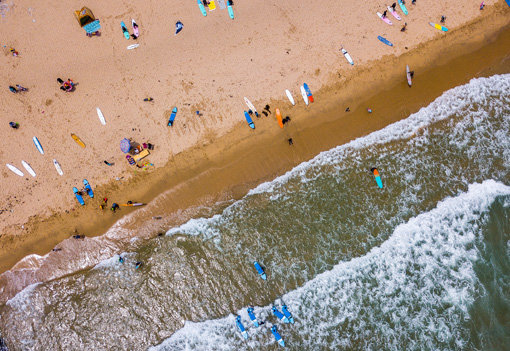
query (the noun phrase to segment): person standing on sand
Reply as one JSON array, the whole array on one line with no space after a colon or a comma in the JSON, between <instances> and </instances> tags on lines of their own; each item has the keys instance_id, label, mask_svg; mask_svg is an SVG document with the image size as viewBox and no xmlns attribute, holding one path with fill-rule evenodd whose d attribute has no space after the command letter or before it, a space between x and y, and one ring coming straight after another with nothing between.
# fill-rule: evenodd
<instances>
[{"instance_id":1,"label":"person standing on sand","mask_svg":"<svg viewBox=\"0 0 510 351\"><path fill-rule=\"evenodd\" d=\"M118 208L119 210L119 205L117 203L113 203L111 209L114 213L115 213Z\"/></svg>"},{"instance_id":2,"label":"person standing on sand","mask_svg":"<svg viewBox=\"0 0 510 351\"><path fill-rule=\"evenodd\" d=\"M290 146L293 145L293 140L294 139L290 138L289 137L288 142Z\"/></svg>"},{"instance_id":3,"label":"person standing on sand","mask_svg":"<svg viewBox=\"0 0 510 351\"><path fill-rule=\"evenodd\" d=\"M382 17L384 20L387 16L387 10L385 10L382 15Z\"/></svg>"},{"instance_id":4,"label":"person standing on sand","mask_svg":"<svg viewBox=\"0 0 510 351\"><path fill-rule=\"evenodd\" d=\"M393 11L396 11L396 3L394 2L391 6L393 9Z\"/></svg>"},{"instance_id":5,"label":"person standing on sand","mask_svg":"<svg viewBox=\"0 0 510 351\"><path fill-rule=\"evenodd\" d=\"M406 31L407 23L405 22L403 27L401 28L401 32L405 32Z\"/></svg>"}]
</instances>

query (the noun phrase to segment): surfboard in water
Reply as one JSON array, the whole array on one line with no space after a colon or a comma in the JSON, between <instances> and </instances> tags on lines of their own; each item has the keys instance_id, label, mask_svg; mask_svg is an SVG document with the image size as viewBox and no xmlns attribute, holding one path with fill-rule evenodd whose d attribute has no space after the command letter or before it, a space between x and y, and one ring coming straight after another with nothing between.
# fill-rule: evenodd
<instances>
[{"instance_id":1,"label":"surfboard in water","mask_svg":"<svg viewBox=\"0 0 510 351\"><path fill-rule=\"evenodd\" d=\"M372 168L371 171L372 171L375 178L377 184L379 188L383 188L383 184L381 178L377 169L378 168Z\"/></svg>"},{"instance_id":2,"label":"surfboard in water","mask_svg":"<svg viewBox=\"0 0 510 351\"><path fill-rule=\"evenodd\" d=\"M7 168L9 169L17 175L22 177L24 176L23 172L16 167L10 164L6 164Z\"/></svg>"},{"instance_id":3,"label":"surfboard in water","mask_svg":"<svg viewBox=\"0 0 510 351\"><path fill-rule=\"evenodd\" d=\"M286 94L288 98L292 105L295 105L295 101L290 91L287 88L286 93Z\"/></svg>"},{"instance_id":4,"label":"surfboard in water","mask_svg":"<svg viewBox=\"0 0 510 351\"><path fill-rule=\"evenodd\" d=\"M41 144L38 139L38 138L34 136L33 139L33 141L38 151L43 155L44 155L44 151Z\"/></svg>"},{"instance_id":5,"label":"surfboard in water","mask_svg":"<svg viewBox=\"0 0 510 351\"><path fill-rule=\"evenodd\" d=\"M389 46L393 46L393 45L390 41L385 38L381 36L378 36L378 39L385 44Z\"/></svg>"},{"instance_id":6,"label":"surfboard in water","mask_svg":"<svg viewBox=\"0 0 510 351\"><path fill-rule=\"evenodd\" d=\"M32 177L36 177L36 173L35 172L32 168L26 161L22 160L21 162L24 167Z\"/></svg>"}]
</instances>

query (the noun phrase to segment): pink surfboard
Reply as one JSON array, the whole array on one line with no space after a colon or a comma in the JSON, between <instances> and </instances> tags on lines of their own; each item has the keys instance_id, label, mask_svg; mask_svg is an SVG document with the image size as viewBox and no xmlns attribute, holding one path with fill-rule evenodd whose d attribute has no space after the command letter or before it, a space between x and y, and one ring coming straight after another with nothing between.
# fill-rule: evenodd
<instances>
[{"instance_id":1,"label":"pink surfboard","mask_svg":"<svg viewBox=\"0 0 510 351\"><path fill-rule=\"evenodd\" d=\"M136 20L132 19L132 23L133 31L135 38L138 38L139 36L139 30L138 26L135 21Z\"/></svg>"},{"instance_id":2,"label":"pink surfboard","mask_svg":"<svg viewBox=\"0 0 510 351\"><path fill-rule=\"evenodd\" d=\"M396 11L394 11L392 7L389 6L387 7L389 12L399 21L401 20L401 18Z\"/></svg>"},{"instance_id":3,"label":"pink surfboard","mask_svg":"<svg viewBox=\"0 0 510 351\"><path fill-rule=\"evenodd\" d=\"M377 12L378 17L382 19L385 22L390 25L392 25L392 23L387 17L383 17L383 15L379 12Z\"/></svg>"}]
</instances>

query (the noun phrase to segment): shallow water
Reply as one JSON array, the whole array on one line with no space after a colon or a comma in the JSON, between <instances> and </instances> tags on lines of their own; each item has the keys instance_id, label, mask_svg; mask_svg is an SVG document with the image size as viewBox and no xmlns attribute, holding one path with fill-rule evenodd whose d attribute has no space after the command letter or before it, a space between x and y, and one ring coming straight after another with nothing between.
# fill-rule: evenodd
<instances>
[{"instance_id":1,"label":"shallow water","mask_svg":"<svg viewBox=\"0 0 510 351\"><path fill-rule=\"evenodd\" d=\"M205 210L208 215L168 230L167 235L151 241L138 251L124 254L126 262L121 265L116 256L88 270L27 288L0 308L0 331L11 349L145 349L153 345L155 350L237 350L250 349L273 350L278 348L268 328L276 323L290 350L357 349L460 349L464 350L499 349L509 340L509 244L510 74L477 79L446 92L434 102L402 121L343 146L324 152L275 180L260 185L239 201ZM269 313L272 303L278 305L286 303L296 319L296 325L282 325ZM255 304L257 317L268 322L258 329L251 325L244 308ZM236 330L233 313L241 315L251 337L245 342ZM252 264L254 260L261 262L269 275L267 283L258 278ZM370 167L378 167L384 184L384 189L377 189ZM135 261L145 262L141 269L134 270Z\"/></svg>"}]
</instances>

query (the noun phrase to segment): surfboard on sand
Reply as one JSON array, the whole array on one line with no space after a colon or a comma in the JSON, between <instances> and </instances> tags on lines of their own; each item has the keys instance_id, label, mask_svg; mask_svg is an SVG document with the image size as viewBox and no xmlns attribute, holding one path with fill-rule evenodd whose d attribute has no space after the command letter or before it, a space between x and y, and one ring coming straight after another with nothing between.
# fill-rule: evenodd
<instances>
[{"instance_id":1,"label":"surfboard on sand","mask_svg":"<svg viewBox=\"0 0 510 351\"><path fill-rule=\"evenodd\" d=\"M401 20L401 18L395 10L393 10L393 8L389 6L387 6L388 11L399 21Z\"/></svg>"},{"instance_id":2,"label":"surfboard on sand","mask_svg":"<svg viewBox=\"0 0 510 351\"><path fill-rule=\"evenodd\" d=\"M86 179L83 179L83 183L85 187L85 189L88 195L92 198L94 198L94 194L92 189L89 183Z\"/></svg>"},{"instance_id":3,"label":"surfboard on sand","mask_svg":"<svg viewBox=\"0 0 510 351\"><path fill-rule=\"evenodd\" d=\"M71 136L76 143L83 148L85 148L85 145L81 139L73 133L71 133Z\"/></svg>"},{"instance_id":4,"label":"surfboard on sand","mask_svg":"<svg viewBox=\"0 0 510 351\"><path fill-rule=\"evenodd\" d=\"M34 136L33 139L33 141L38 151L43 155L44 155L44 151L41 144L40 143L37 137Z\"/></svg>"},{"instance_id":5,"label":"surfboard on sand","mask_svg":"<svg viewBox=\"0 0 510 351\"><path fill-rule=\"evenodd\" d=\"M121 26L123 33L124 37L128 40L129 40L130 36L126 26L124 22L122 20L121 22Z\"/></svg>"},{"instance_id":6,"label":"surfboard on sand","mask_svg":"<svg viewBox=\"0 0 510 351\"><path fill-rule=\"evenodd\" d=\"M313 103L314 101L313 95L312 95L311 91L308 86L307 83L304 83L303 86L305 90L307 96L309 100L309 101Z\"/></svg>"},{"instance_id":7,"label":"surfboard on sand","mask_svg":"<svg viewBox=\"0 0 510 351\"><path fill-rule=\"evenodd\" d=\"M300 88L300 89L302 96L306 105L310 104L309 103L308 97L305 89L302 85Z\"/></svg>"},{"instance_id":8,"label":"surfboard on sand","mask_svg":"<svg viewBox=\"0 0 510 351\"><path fill-rule=\"evenodd\" d=\"M211 11L212 11L216 9L216 5L214 0L211 0L209 3L208 7L210 12Z\"/></svg>"},{"instance_id":9,"label":"surfboard on sand","mask_svg":"<svg viewBox=\"0 0 510 351\"><path fill-rule=\"evenodd\" d=\"M381 36L378 36L378 39L383 43L389 46L393 46L393 45L390 41L385 38Z\"/></svg>"},{"instance_id":10,"label":"surfboard on sand","mask_svg":"<svg viewBox=\"0 0 510 351\"><path fill-rule=\"evenodd\" d=\"M244 100L249 109L257 115L258 115L258 113L254 106L251 102L247 97L244 97Z\"/></svg>"},{"instance_id":11,"label":"surfboard on sand","mask_svg":"<svg viewBox=\"0 0 510 351\"><path fill-rule=\"evenodd\" d=\"M106 122L103 114L99 107L96 108L97 114L102 125L106 125ZM136 45L138 45L137 43Z\"/></svg>"},{"instance_id":12,"label":"surfboard on sand","mask_svg":"<svg viewBox=\"0 0 510 351\"><path fill-rule=\"evenodd\" d=\"M83 198L79 193L78 189L75 187L73 187L73 191L75 195L75 196L78 201L82 206L85 205Z\"/></svg>"},{"instance_id":13,"label":"surfboard on sand","mask_svg":"<svg viewBox=\"0 0 510 351\"><path fill-rule=\"evenodd\" d=\"M36 177L36 173L35 172L32 168L26 161L22 160L21 162L24 167L32 177Z\"/></svg>"},{"instance_id":14,"label":"surfboard on sand","mask_svg":"<svg viewBox=\"0 0 510 351\"><path fill-rule=\"evenodd\" d=\"M343 48L341 48L341 51L347 60L351 65L354 65L354 63L349 53Z\"/></svg>"},{"instance_id":15,"label":"surfboard on sand","mask_svg":"<svg viewBox=\"0 0 510 351\"><path fill-rule=\"evenodd\" d=\"M392 23L387 17L383 17L383 15L379 12L377 12L378 17L386 23L390 25L392 25Z\"/></svg>"},{"instance_id":16,"label":"surfboard on sand","mask_svg":"<svg viewBox=\"0 0 510 351\"><path fill-rule=\"evenodd\" d=\"M408 11L405 5L402 1L403 0L398 0L398 3L401 9L405 15L408 15ZM508 1L510 0L506 0Z\"/></svg>"},{"instance_id":17,"label":"surfboard on sand","mask_svg":"<svg viewBox=\"0 0 510 351\"><path fill-rule=\"evenodd\" d=\"M120 206L128 207L132 207L141 206L145 205L145 203L130 203L126 204L120 204Z\"/></svg>"},{"instance_id":18,"label":"surfboard on sand","mask_svg":"<svg viewBox=\"0 0 510 351\"><path fill-rule=\"evenodd\" d=\"M63 173L62 169L60 165L56 159L53 159L53 163L59 175L62 176L63 174Z\"/></svg>"},{"instance_id":19,"label":"surfboard on sand","mask_svg":"<svg viewBox=\"0 0 510 351\"><path fill-rule=\"evenodd\" d=\"M250 128L255 129L255 126L251 118L251 117L247 111L244 111L244 114L247 122L250 127Z\"/></svg>"},{"instance_id":20,"label":"surfboard on sand","mask_svg":"<svg viewBox=\"0 0 510 351\"><path fill-rule=\"evenodd\" d=\"M234 19L234 13L233 9L231 5L228 5L227 7L229 15L231 19Z\"/></svg>"},{"instance_id":21,"label":"surfboard on sand","mask_svg":"<svg viewBox=\"0 0 510 351\"><path fill-rule=\"evenodd\" d=\"M24 176L23 172L16 167L10 164L6 164L7 168L8 168L17 175L22 177Z\"/></svg>"},{"instance_id":22,"label":"surfboard on sand","mask_svg":"<svg viewBox=\"0 0 510 351\"><path fill-rule=\"evenodd\" d=\"M174 120L176 116L177 110L178 112L177 107L174 107L172 110L168 123L168 126L173 126Z\"/></svg>"},{"instance_id":23,"label":"surfboard on sand","mask_svg":"<svg viewBox=\"0 0 510 351\"><path fill-rule=\"evenodd\" d=\"M430 22L429 23L430 25L435 28L442 31L448 31L448 28L445 27L438 24L437 24Z\"/></svg>"},{"instance_id":24,"label":"surfboard on sand","mask_svg":"<svg viewBox=\"0 0 510 351\"><path fill-rule=\"evenodd\" d=\"M295 105L295 101L290 91L288 89L285 91L288 98L292 105Z\"/></svg>"},{"instance_id":25,"label":"surfboard on sand","mask_svg":"<svg viewBox=\"0 0 510 351\"><path fill-rule=\"evenodd\" d=\"M283 123L281 114L279 109L277 107L276 109L276 118L278 123L281 129L282 127L283 129Z\"/></svg>"},{"instance_id":26,"label":"surfboard on sand","mask_svg":"<svg viewBox=\"0 0 510 351\"><path fill-rule=\"evenodd\" d=\"M410 66L406 65L406 71L407 81L410 88L412 85L412 79L409 67Z\"/></svg>"},{"instance_id":27,"label":"surfboard on sand","mask_svg":"<svg viewBox=\"0 0 510 351\"><path fill-rule=\"evenodd\" d=\"M203 16L207 16L207 13L203 4L201 0L197 0L198 5L201 12Z\"/></svg>"},{"instance_id":28,"label":"surfboard on sand","mask_svg":"<svg viewBox=\"0 0 510 351\"><path fill-rule=\"evenodd\" d=\"M131 50L139 47L141 45L137 43L135 44L133 44L126 47L128 50Z\"/></svg>"},{"instance_id":29,"label":"surfboard on sand","mask_svg":"<svg viewBox=\"0 0 510 351\"><path fill-rule=\"evenodd\" d=\"M137 24L134 19L132 19L132 23L134 39L137 39L139 36L139 28Z\"/></svg>"}]
</instances>

